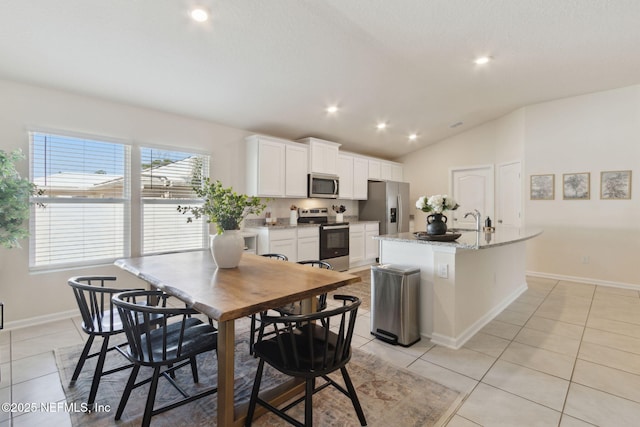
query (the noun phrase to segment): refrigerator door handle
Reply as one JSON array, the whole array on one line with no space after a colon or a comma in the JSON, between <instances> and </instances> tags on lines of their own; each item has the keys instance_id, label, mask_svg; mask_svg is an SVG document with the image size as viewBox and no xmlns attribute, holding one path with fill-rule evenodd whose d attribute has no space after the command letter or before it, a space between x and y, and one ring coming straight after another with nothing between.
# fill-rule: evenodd
<instances>
[{"instance_id":1,"label":"refrigerator door handle","mask_svg":"<svg viewBox=\"0 0 640 427\"><path fill-rule=\"evenodd\" d=\"M398 212L398 228L397 232L400 233L403 228L402 220L403 218L402 198L401 194L398 194L397 198Z\"/></svg>"}]
</instances>

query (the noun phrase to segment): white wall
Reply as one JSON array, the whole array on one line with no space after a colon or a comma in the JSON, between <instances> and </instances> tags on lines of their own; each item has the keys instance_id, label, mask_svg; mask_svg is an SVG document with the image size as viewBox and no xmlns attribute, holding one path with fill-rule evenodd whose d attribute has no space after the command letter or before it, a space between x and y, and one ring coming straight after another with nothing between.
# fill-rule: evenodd
<instances>
[{"instance_id":1,"label":"white wall","mask_svg":"<svg viewBox=\"0 0 640 427\"><path fill-rule=\"evenodd\" d=\"M450 169L454 167L462 167L505 163L522 159L524 150L523 143L523 127L524 115L521 109L498 120L492 121L428 147L395 160L404 163L404 180L410 183L411 198L414 203L421 195L450 194L449 181ZM426 214L415 209L415 230L425 230Z\"/></svg>"},{"instance_id":2,"label":"white wall","mask_svg":"<svg viewBox=\"0 0 640 427\"><path fill-rule=\"evenodd\" d=\"M555 174L555 201L533 201L526 197L527 224L544 228L546 233L531 241L527 268L532 271L621 283L640 285L640 270L635 264L640 253L640 91L640 85L580 96L526 107L525 136L526 177L532 174ZM632 200L600 200L600 171L632 170ZM562 174L590 172L590 200L563 200Z\"/></svg>"},{"instance_id":3,"label":"white wall","mask_svg":"<svg viewBox=\"0 0 640 427\"><path fill-rule=\"evenodd\" d=\"M640 185L640 85L558 100L529 106L399 159L404 162L405 177L412 185L412 197L449 192L448 170L453 167L500 163L520 159L523 163L523 193L525 225L544 228L545 232L528 243L527 267L529 271L566 279L586 280L590 282L640 286L640 269L634 266L640 251ZM600 172L607 170L633 170L632 200L599 200ZM591 199L583 201L562 200L562 173L591 172ZM556 174L556 196L554 201L529 201L529 177L533 174ZM425 216L416 209L416 229L420 229Z\"/></svg>"},{"instance_id":4,"label":"white wall","mask_svg":"<svg viewBox=\"0 0 640 427\"><path fill-rule=\"evenodd\" d=\"M34 126L53 130L68 131L127 140L136 145L153 144L207 151L211 156L211 177L244 192L245 178L245 160L244 139L248 132L219 125L209 122L100 100L58 91L39 88L0 80L0 148L6 150L21 149L25 154L29 154L28 128ZM28 240L23 240L21 249L0 249L0 300L5 303L5 321L10 322L77 309L71 291L66 282L71 275L98 274L113 274L122 279L123 285L142 285L129 275L112 266L104 266L67 271L30 274L28 267ZM28 176L28 160L18 166L22 176Z\"/></svg>"}]
</instances>

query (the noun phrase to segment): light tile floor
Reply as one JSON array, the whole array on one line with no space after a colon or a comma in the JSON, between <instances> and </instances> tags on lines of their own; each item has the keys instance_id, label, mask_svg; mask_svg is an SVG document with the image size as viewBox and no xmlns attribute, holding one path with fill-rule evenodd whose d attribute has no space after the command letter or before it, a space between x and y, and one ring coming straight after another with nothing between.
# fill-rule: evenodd
<instances>
[{"instance_id":1,"label":"light tile floor","mask_svg":"<svg viewBox=\"0 0 640 427\"><path fill-rule=\"evenodd\" d=\"M395 347L373 339L369 333L370 314L362 309L359 315L353 346L375 354L391 363L465 393L466 397L446 424L451 427L474 426L637 426L640 422L640 293L636 291L530 277L528 281L529 289L458 351L435 345L424 339L409 348ZM79 320L75 318L17 330L0 332L0 402L62 402L64 398L52 349L82 343L85 338L79 327ZM69 416L63 411L52 413L9 413L0 411L0 426L32 426L45 419L47 425L70 426Z\"/></svg>"}]
</instances>

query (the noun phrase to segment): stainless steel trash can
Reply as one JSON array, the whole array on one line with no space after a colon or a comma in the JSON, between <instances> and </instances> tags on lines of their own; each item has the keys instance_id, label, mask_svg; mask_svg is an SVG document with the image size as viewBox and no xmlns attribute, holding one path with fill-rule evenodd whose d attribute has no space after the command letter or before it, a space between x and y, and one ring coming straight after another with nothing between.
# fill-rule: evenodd
<instances>
[{"instance_id":1,"label":"stainless steel trash can","mask_svg":"<svg viewBox=\"0 0 640 427\"><path fill-rule=\"evenodd\" d=\"M399 344L403 346L409 346L420 340L419 325L419 302L420 272L419 268L388 265L371 266L371 334L384 341L394 344Z\"/></svg>"}]
</instances>

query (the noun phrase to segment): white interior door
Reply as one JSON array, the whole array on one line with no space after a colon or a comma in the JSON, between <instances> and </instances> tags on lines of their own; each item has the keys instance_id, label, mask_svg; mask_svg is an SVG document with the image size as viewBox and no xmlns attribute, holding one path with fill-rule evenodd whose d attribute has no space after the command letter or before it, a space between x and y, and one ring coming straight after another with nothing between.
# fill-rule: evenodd
<instances>
[{"instance_id":1,"label":"white interior door","mask_svg":"<svg viewBox=\"0 0 640 427\"><path fill-rule=\"evenodd\" d=\"M464 218L465 213L470 212L476 209L481 213L482 221L489 215L493 218L494 214L494 168L493 165L483 166L461 168L455 168L451 169L451 194L461 207L447 216L453 216L453 223L448 224L451 227L466 228L475 228L475 219L471 216Z\"/></svg>"},{"instance_id":2,"label":"white interior door","mask_svg":"<svg viewBox=\"0 0 640 427\"><path fill-rule=\"evenodd\" d=\"M503 164L498 166L498 197L497 202L498 210L496 220L497 224L516 227L520 227L522 222L521 212L522 200L522 189L521 164L520 161Z\"/></svg>"}]
</instances>

